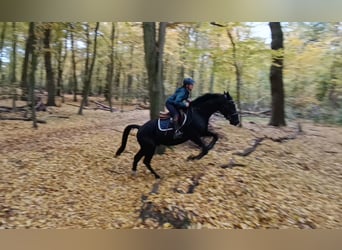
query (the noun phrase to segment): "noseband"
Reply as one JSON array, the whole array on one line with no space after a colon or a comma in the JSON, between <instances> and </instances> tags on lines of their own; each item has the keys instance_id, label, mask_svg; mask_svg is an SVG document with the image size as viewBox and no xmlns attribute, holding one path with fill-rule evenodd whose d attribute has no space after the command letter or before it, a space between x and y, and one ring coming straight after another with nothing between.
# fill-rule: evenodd
<instances>
[{"instance_id":1,"label":"noseband","mask_svg":"<svg viewBox=\"0 0 342 250\"><path fill-rule=\"evenodd\" d=\"M227 119L230 120L231 120L231 117L239 114L237 113L239 112L235 112L235 113L229 115L229 114L223 116ZM228 101L230 104L235 106L235 104L233 100L228 100Z\"/></svg>"}]
</instances>

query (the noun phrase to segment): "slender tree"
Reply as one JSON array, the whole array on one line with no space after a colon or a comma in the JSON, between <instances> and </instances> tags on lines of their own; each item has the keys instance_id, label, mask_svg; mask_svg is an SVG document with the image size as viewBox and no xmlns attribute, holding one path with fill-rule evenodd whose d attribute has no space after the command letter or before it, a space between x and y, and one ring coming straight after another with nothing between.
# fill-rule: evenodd
<instances>
[{"instance_id":1,"label":"slender tree","mask_svg":"<svg viewBox=\"0 0 342 250\"><path fill-rule=\"evenodd\" d=\"M37 56L36 49L37 39L35 33L35 24L34 22L30 22L29 27L29 31L31 32L29 35L29 39L32 40L28 42L29 46L28 48L31 61L30 64L31 65L29 75L29 94L30 98L29 99L31 104L32 116L33 126L34 128L38 128L36 116L35 101L35 74L37 66Z\"/></svg>"},{"instance_id":2,"label":"slender tree","mask_svg":"<svg viewBox=\"0 0 342 250\"><path fill-rule=\"evenodd\" d=\"M242 65L239 61L237 57L237 52L236 43L234 39L230 29L228 27L227 32L227 34L229 38L232 45L232 52L233 62L232 62L235 69L236 83L236 88L237 98L236 102L237 102L238 109L241 113L241 102L240 97L242 82ZM242 117L240 112L239 116L240 122L239 126L241 127L242 125Z\"/></svg>"},{"instance_id":3,"label":"slender tree","mask_svg":"<svg viewBox=\"0 0 342 250\"><path fill-rule=\"evenodd\" d=\"M25 51L23 63L22 68L21 79L20 86L22 91L21 100L26 101L28 100L28 78L27 80L29 61L30 49L32 46L33 37L32 37L34 34L34 25L30 24L29 26L28 33L28 37L26 38Z\"/></svg>"},{"instance_id":4,"label":"slender tree","mask_svg":"<svg viewBox=\"0 0 342 250\"><path fill-rule=\"evenodd\" d=\"M94 67L97 53L97 39L99 26L99 22L96 22L96 24L94 32L94 38L92 56L89 69L87 71L87 75L86 73L85 78L83 96L78 114L81 115L83 114L83 108L85 105L89 95L91 86L91 80Z\"/></svg>"},{"instance_id":5,"label":"slender tree","mask_svg":"<svg viewBox=\"0 0 342 250\"><path fill-rule=\"evenodd\" d=\"M45 61L46 79L46 86L48 94L47 102L46 106L56 106L55 99L56 91L54 71L52 65L52 55L50 46L50 42L52 29L52 25L51 23L47 23L45 24L44 25L44 36L43 40L44 46L44 57Z\"/></svg>"},{"instance_id":6,"label":"slender tree","mask_svg":"<svg viewBox=\"0 0 342 250\"><path fill-rule=\"evenodd\" d=\"M0 82L1 82L3 77L2 74L2 56L4 44L6 32L7 26L7 22L5 22L2 24L2 28L0 36Z\"/></svg>"},{"instance_id":7,"label":"slender tree","mask_svg":"<svg viewBox=\"0 0 342 250\"><path fill-rule=\"evenodd\" d=\"M229 26L220 24L213 22L211 22L211 24L220 27L226 27L226 32L232 46L232 64L235 70L236 86L237 99L236 100L238 108L238 109L241 113L241 102L240 98L242 83L242 73L243 69L241 61L239 61L238 56L236 41L232 33L232 29ZM242 118L241 114L239 114L239 118L240 122L239 126L241 127L242 125Z\"/></svg>"},{"instance_id":8,"label":"slender tree","mask_svg":"<svg viewBox=\"0 0 342 250\"><path fill-rule=\"evenodd\" d=\"M77 69L76 62L76 50L74 38L75 28L73 23L69 23L70 32L71 50L72 68L73 89L73 101L76 102L77 102L78 80L77 82L77 72L76 67Z\"/></svg>"},{"instance_id":9,"label":"slender tree","mask_svg":"<svg viewBox=\"0 0 342 250\"><path fill-rule=\"evenodd\" d=\"M276 126L286 126L285 118L284 101L285 96L283 82L283 48L284 50L283 41L283 34L280 22L270 22L269 24L271 31L272 40L271 44L271 48L273 52L272 55L272 63L270 71L271 95L272 99L271 108L271 117L269 125Z\"/></svg>"},{"instance_id":10,"label":"slender tree","mask_svg":"<svg viewBox=\"0 0 342 250\"><path fill-rule=\"evenodd\" d=\"M111 31L111 37L110 41L111 41L110 45L109 58L109 62L107 66L106 84L105 93L106 100L108 101L111 113L112 111L113 113L112 104L112 96L113 80L114 66L115 52L114 47L115 49L115 43L114 45L115 39L115 24L116 23L112 22Z\"/></svg>"},{"instance_id":11,"label":"slender tree","mask_svg":"<svg viewBox=\"0 0 342 250\"><path fill-rule=\"evenodd\" d=\"M133 76L132 72L133 68L134 56L134 49L135 45L133 41L132 44L130 46L130 60L128 64L128 68L127 83L127 91L128 93L132 93Z\"/></svg>"},{"instance_id":12,"label":"slender tree","mask_svg":"<svg viewBox=\"0 0 342 250\"><path fill-rule=\"evenodd\" d=\"M16 89L15 83L17 82L16 72L17 64L17 35L16 22L12 22L12 47L11 66L10 79L13 96L12 103L13 110L17 109L16 108L16 102L17 98Z\"/></svg>"},{"instance_id":13,"label":"slender tree","mask_svg":"<svg viewBox=\"0 0 342 250\"><path fill-rule=\"evenodd\" d=\"M68 33L64 31L64 24L62 23L58 25L58 31L57 29L58 34L57 39L57 88L56 95L58 96L62 96L63 88L63 72L64 66L67 56L67 49Z\"/></svg>"},{"instance_id":14,"label":"slender tree","mask_svg":"<svg viewBox=\"0 0 342 250\"><path fill-rule=\"evenodd\" d=\"M11 68L10 81L11 83L15 83L17 81L16 74L17 56L16 57L17 47L17 37L16 22L12 22L12 47Z\"/></svg>"},{"instance_id":15,"label":"slender tree","mask_svg":"<svg viewBox=\"0 0 342 250\"><path fill-rule=\"evenodd\" d=\"M84 67L83 81L82 100L82 104L81 104L83 110L83 106L82 105L87 106L88 104L88 96L91 91L91 85L87 86L88 77L90 72L89 73L90 67L89 69L90 53L91 42L90 37L90 30L89 23L85 23L84 26L85 35L86 39L86 57ZM87 92L89 93L85 95L85 92ZM81 109L80 108L80 113L82 113ZM89 89L85 89L88 88L89 86Z\"/></svg>"}]
</instances>

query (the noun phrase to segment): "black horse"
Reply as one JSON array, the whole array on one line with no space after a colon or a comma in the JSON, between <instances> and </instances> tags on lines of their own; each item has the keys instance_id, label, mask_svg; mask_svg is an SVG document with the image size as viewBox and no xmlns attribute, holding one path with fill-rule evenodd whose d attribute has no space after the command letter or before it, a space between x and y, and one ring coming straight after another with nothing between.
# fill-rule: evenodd
<instances>
[{"instance_id":1,"label":"black horse","mask_svg":"<svg viewBox=\"0 0 342 250\"><path fill-rule=\"evenodd\" d=\"M167 131L161 131L158 127L159 119L150 120L141 126L135 124L129 125L124 129L121 147L116 151L116 156L119 156L124 150L126 146L129 133L131 129L138 129L137 138L140 145L140 149L134 158L132 170L135 173L137 169L137 165L143 156L144 158L143 162L146 166L156 178L161 178L152 168L150 164L156 148L159 145L177 145L189 140L193 141L196 144L202 149L199 155L195 156L189 156L188 160L201 159L212 148L218 139L218 135L208 130L208 122L211 115L218 111L235 126L239 124L239 117L233 100L229 93L222 94L213 94L209 93L199 97L190 103L190 107L187 111L187 118L181 130L182 130L183 134L181 138L174 139L173 135L174 131L171 129ZM212 137L211 141L207 146L200 137Z\"/></svg>"}]
</instances>

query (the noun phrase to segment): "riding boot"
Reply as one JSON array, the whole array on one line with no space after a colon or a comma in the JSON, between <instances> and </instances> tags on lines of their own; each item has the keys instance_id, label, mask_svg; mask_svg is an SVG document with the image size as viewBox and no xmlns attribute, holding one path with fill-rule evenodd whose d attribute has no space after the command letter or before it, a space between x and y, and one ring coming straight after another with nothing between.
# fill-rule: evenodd
<instances>
[{"instance_id":1,"label":"riding boot","mask_svg":"<svg viewBox=\"0 0 342 250\"><path fill-rule=\"evenodd\" d=\"M178 117L175 117L173 121L174 129L175 130L174 135L174 139L177 139L181 137L183 133L182 132L181 130L180 132L180 127L182 126L180 126Z\"/></svg>"}]
</instances>

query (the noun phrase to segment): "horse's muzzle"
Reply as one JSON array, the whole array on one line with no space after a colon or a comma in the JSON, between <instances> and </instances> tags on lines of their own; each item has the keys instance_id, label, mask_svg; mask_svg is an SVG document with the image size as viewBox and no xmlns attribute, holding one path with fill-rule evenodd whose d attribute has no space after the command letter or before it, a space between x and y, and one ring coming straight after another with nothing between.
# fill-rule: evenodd
<instances>
[{"instance_id":1,"label":"horse's muzzle","mask_svg":"<svg viewBox=\"0 0 342 250\"><path fill-rule=\"evenodd\" d=\"M232 115L229 120L230 120L230 124L236 126L240 123L238 114L237 113L233 115Z\"/></svg>"}]
</instances>

